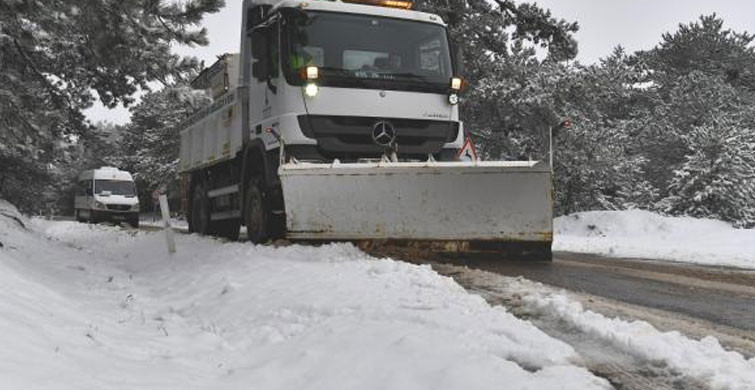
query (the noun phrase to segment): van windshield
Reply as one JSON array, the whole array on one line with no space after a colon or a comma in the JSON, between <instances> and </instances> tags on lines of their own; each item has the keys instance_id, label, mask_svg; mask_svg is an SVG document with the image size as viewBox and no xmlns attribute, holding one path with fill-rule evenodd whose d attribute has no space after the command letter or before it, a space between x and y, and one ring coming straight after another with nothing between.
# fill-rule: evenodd
<instances>
[{"instance_id":1,"label":"van windshield","mask_svg":"<svg viewBox=\"0 0 755 390\"><path fill-rule=\"evenodd\" d=\"M298 11L290 14L286 21L287 27L283 30L287 36L287 80L294 85L300 85L298 74L300 69L309 66L320 67L320 84L328 86L379 89L406 90L445 93L453 76L452 62L445 27L436 24L375 16L335 13Z\"/></svg>"},{"instance_id":2,"label":"van windshield","mask_svg":"<svg viewBox=\"0 0 755 390\"><path fill-rule=\"evenodd\" d=\"M95 194L101 194L105 191L109 191L112 195L135 196L136 192L134 182L130 181L108 180L95 180Z\"/></svg>"}]
</instances>

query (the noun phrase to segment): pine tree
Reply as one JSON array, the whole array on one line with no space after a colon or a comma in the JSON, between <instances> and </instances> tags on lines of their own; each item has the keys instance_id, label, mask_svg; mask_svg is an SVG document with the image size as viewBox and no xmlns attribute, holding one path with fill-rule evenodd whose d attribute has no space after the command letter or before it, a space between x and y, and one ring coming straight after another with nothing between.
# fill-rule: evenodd
<instances>
[{"instance_id":1,"label":"pine tree","mask_svg":"<svg viewBox=\"0 0 755 390\"><path fill-rule=\"evenodd\" d=\"M153 190L167 186L177 179L177 173L180 142L179 132L185 120L200 108L212 102L205 92L179 86L167 88L144 95L141 102L131 109L132 117L131 123L124 127L120 141L122 148L117 155L106 160L112 164L134 172L142 198L149 199L149 195Z\"/></svg>"},{"instance_id":2,"label":"pine tree","mask_svg":"<svg viewBox=\"0 0 755 390\"><path fill-rule=\"evenodd\" d=\"M755 130L745 127L735 118L723 118L715 119L708 124L690 129L687 133L682 135L682 140L689 151L682 166L676 170L669 186L669 196L663 201L668 213L714 218L733 222L737 225L745 227L755 225Z\"/></svg>"},{"instance_id":3,"label":"pine tree","mask_svg":"<svg viewBox=\"0 0 755 390\"><path fill-rule=\"evenodd\" d=\"M52 178L50 167L64 163L58 160L70 143L94 131L93 127L85 121L81 111L98 98L108 107L133 103L133 94L139 89L148 90L148 83L154 81L169 83L181 78L199 65L196 59L181 57L170 52L173 44L196 45L206 44L206 32L197 26L205 14L218 11L224 0L190 0L179 2L164 0L71 0L25 1L0 1L0 129L0 166L1 196L18 203L27 200L24 187L29 175ZM47 181L35 180L32 185Z\"/></svg>"}]
</instances>

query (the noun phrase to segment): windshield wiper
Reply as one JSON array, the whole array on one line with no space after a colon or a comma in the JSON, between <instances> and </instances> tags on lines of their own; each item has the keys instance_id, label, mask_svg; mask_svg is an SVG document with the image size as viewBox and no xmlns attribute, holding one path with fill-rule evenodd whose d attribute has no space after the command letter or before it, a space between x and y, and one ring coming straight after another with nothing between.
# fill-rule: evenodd
<instances>
[{"instance_id":1,"label":"windshield wiper","mask_svg":"<svg viewBox=\"0 0 755 390\"><path fill-rule=\"evenodd\" d=\"M426 76L419 75L412 73L389 73L385 75L393 76L402 77L423 81L427 81L427 80Z\"/></svg>"},{"instance_id":2,"label":"windshield wiper","mask_svg":"<svg viewBox=\"0 0 755 390\"><path fill-rule=\"evenodd\" d=\"M341 68L329 67L319 67L320 71L329 72L333 72L331 75L323 74L326 77L330 76L333 77L338 77L345 78L358 84L362 87L367 87L367 81L371 80L368 78L357 77L354 73L356 71Z\"/></svg>"}]
</instances>

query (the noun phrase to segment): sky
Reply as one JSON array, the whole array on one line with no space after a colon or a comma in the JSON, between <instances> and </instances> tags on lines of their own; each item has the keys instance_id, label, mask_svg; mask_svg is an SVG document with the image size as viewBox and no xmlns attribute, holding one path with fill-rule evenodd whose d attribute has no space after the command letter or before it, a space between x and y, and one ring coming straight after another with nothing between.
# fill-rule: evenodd
<instances>
[{"instance_id":1,"label":"sky","mask_svg":"<svg viewBox=\"0 0 755 390\"><path fill-rule=\"evenodd\" d=\"M660 42L662 33L676 31L680 23L688 23L697 19L700 15L716 13L725 21L726 27L738 31L755 32L755 1L749 0L537 0L537 4L550 10L555 17L580 23L580 30L576 35L580 50L577 60L585 64L591 64L608 55L616 45L621 45L629 52L650 49ZM202 25L208 29L209 46L203 47L176 47L176 53L195 56L210 66L218 55L228 52L238 52L239 38L241 0L226 0L227 5L221 12L208 16ZM120 107L111 111L98 105L85 112L89 119L96 122L102 120L120 124L130 121L128 110Z\"/></svg>"}]
</instances>

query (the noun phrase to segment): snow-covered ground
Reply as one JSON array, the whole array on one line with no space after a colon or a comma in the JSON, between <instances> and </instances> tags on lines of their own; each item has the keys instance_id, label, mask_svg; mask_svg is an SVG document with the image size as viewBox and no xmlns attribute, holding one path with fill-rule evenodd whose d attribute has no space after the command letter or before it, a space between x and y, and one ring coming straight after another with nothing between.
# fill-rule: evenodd
<instances>
[{"instance_id":1,"label":"snow-covered ground","mask_svg":"<svg viewBox=\"0 0 755 390\"><path fill-rule=\"evenodd\" d=\"M755 269L755 230L735 229L729 224L721 221L683 217L667 217L645 211L631 210L629 211L596 211L579 213L556 218L554 222L554 250L598 254L610 256L655 259L713 265L729 266Z\"/></svg>"},{"instance_id":2,"label":"snow-covered ground","mask_svg":"<svg viewBox=\"0 0 755 390\"><path fill-rule=\"evenodd\" d=\"M162 234L69 222L25 221L28 231L12 218L0 217L0 389L502 389L609 389L609 383L577 365L579 358L573 349L499 307L491 307L482 298L467 293L459 285L426 267L370 258L349 245L275 248L238 243L226 243L193 235L178 235L178 254L169 257ZM5 214L15 214L9 205L0 203Z\"/></svg>"},{"instance_id":3,"label":"snow-covered ground","mask_svg":"<svg viewBox=\"0 0 755 390\"><path fill-rule=\"evenodd\" d=\"M156 227L163 228L163 223L161 219L156 219L151 216L150 217L141 219L140 224L144 226ZM175 229L185 230L184 231L188 230L188 222L184 219L170 218L170 225Z\"/></svg>"}]
</instances>

